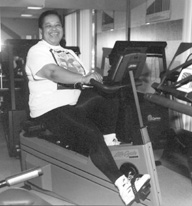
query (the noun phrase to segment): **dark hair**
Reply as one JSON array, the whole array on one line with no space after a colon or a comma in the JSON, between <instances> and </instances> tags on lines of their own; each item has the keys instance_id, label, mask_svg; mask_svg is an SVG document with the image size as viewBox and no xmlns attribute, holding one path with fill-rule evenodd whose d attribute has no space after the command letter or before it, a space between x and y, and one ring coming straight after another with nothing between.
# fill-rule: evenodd
<instances>
[{"instance_id":1,"label":"dark hair","mask_svg":"<svg viewBox=\"0 0 192 206\"><path fill-rule=\"evenodd\" d=\"M44 12L40 15L40 16L38 20L38 24L39 28L42 28L43 24L43 22L46 16L51 15L56 15L59 19L62 24L61 16L58 14L58 12L54 10L48 10Z\"/></svg>"}]
</instances>

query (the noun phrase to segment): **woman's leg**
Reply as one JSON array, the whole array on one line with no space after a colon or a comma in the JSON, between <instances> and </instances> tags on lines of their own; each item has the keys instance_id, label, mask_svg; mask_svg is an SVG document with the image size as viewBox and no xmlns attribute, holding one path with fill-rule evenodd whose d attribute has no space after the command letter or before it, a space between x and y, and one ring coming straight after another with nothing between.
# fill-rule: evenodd
<instances>
[{"instance_id":1,"label":"woman's leg","mask_svg":"<svg viewBox=\"0 0 192 206\"><path fill-rule=\"evenodd\" d=\"M103 138L103 134L99 130L96 125L86 118L86 114L85 114L83 109L72 106L63 106L65 107L58 108L54 110L49 112L41 117L41 120L51 132L57 135L62 136L74 145L76 151L88 150L91 159L94 165L110 179L113 184L116 179L122 175L117 166L113 158L109 149L106 145Z\"/></svg>"},{"instance_id":2,"label":"woman's leg","mask_svg":"<svg viewBox=\"0 0 192 206\"><path fill-rule=\"evenodd\" d=\"M92 121L93 121L95 125L99 128L100 132L104 135L107 134L116 133L116 127L119 110L119 100L117 95L102 95L98 94L98 92L93 89L86 89L82 91L82 92L76 106L77 107L84 109L86 112L86 117Z\"/></svg>"},{"instance_id":3,"label":"woman's leg","mask_svg":"<svg viewBox=\"0 0 192 206\"><path fill-rule=\"evenodd\" d=\"M142 188L150 179L150 175L146 174L140 177L136 178L131 182L131 180L121 173L116 164L113 158L109 149L104 142L103 135L94 123L87 118L86 117L85 110L78 107L70 106L63 106L65 107L58 108L44 115L41 118L43 122L47 127L50 131L56 134L62 135L66 138L75 142L77 147L81 147L88 148L90 157L94 165L105 175L109 178L114 185L118 188L120 196L126 205L132 202L135 198L135 194L142 189Z\"/></svg>"}]
</instances>

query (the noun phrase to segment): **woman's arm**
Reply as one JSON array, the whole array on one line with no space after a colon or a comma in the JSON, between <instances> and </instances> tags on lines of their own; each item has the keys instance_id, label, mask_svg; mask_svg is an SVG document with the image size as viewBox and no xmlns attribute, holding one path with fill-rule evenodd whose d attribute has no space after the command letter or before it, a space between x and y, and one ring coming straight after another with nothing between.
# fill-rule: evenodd
<instances>
[{"instance_id":1,"label":"woman's arm","mask_svg":"<svg viewBox=\"0 0 192 206\"><path fill-rule=\"evenodd\" d=\"M100 82L102 82L102 76L98 73L97 72L89 73L85 76L80 75L82 74L75 73L71 71L64 69L61 67L57 65L53 64L47 64L49 65L45 65L42 69L38 71L36 75L50 80L54 82L65 84L73 84L77 83L88 84L90 83L90 79L94 79Z\"/></svg>"}]
</instances>

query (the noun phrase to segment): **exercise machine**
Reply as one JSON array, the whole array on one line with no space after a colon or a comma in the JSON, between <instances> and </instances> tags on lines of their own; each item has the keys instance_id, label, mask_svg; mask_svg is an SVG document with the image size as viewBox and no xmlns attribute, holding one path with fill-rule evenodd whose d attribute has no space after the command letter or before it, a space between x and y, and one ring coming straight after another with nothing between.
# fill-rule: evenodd
<instances>
[{"instance_id":1,"label":"exercise machine","mask_svg":"<svg viewBox=\"0 0 192 206\"><path fill-rule=\"evenodd\" d=\"M11 187L13 186L23 182L29 179L35 178L40 176L43 175L42 170L41 168L37 167L35 168L34 168L12 176L0 181L0 188L4 188L8 187L8 189L4 189L6 190L0 192L0 205L50 205L50 204L38 196L34 194L23 188L15 187Z\"/></svg>"},{"instance_id":2,"label":"exercise machine","mask_svg":"<svg viewBox=\"0 0 192 206\"><path fill-rule=\"evenodd\" d=\"M26 181L30 179L38 178L38 177L43 175L43 168L39 167L35 167L37 168L32 168L28 170L23 171L19 173L5 178L6 179L0 180L0 190L1 188L0 195L0 205L73 205L73 204L66 200L65 201L61 200L58 198L53 198L48 195L44 195L43 193L25 188L26 187L22 186L24 181Z\"/></svg>"},{"instance_id":3,"label":"exercise machine","mask_svg":"<svg viewBox=\"0 0 192 206\"><path fill-rule=\"evenodd\" d=\"M188 55L185 62L173 68L173 64L175 60L178 56L182 54L188 50L192 48L192 43L186 43L182 42L179 46L169 66L167 71L164 75L160 83L154 83L152 86L156 92L152 94L150 93L145 94L145 99L154 104L170 109L170 111L177 112L179 115L171 119L180 118L183 113L188 116L192 116L191 104L192 102L192 92L191 88L192 74L190 66L192 63L191 54ZM192 180L192 155L191 151L192 145L191 136L191 132L182 127L176 128L173 125L172 132L172 138L169 140L165 150L163 153L163 157L166 157L171 151L172 145L179 145L184 152L185 156L187 156L187 165L183 165L188 169L188 174L184 174Z\"/></svg>"},{"instance_id":4,"label":"exercise machine","mask_svg":"<svg viewBox=\"0 0 192 206\"><path fill-rule=\"evenodd\" d=\"M140 80L142 80L142 85L136 85L137 92L139 100L140 107L142 112L142 117L144 124L147 128L153 148L156 149L162 149L166 143L167 139L166 134L169 129L169 118L168 109L162 107L158 105L151 104L149 101L145 100L144 95L147 92L154 92L151 86L152 82L159 82L164 73L166 72L167 68L166 58L165 51L167 43L166 42L130 41L116 41L112 50L109 56L109 61L112 67L119 55L125 52L137 52L142 50L146 55L146 62L142 71L140 75ZM131 93L131 91L125 91L124 94L122 90L124 100L121 103L120 115L121 128L124 124L124 128L120 130L120 134L121 138L124 142L129 142L129 139L138 140L140 135L139 130L140 126L136 115L135 102ZM125 77L126 81L128 81L129 77ZM136 145L139 142L135 142Z\"/></svg>"},{"instance_id":5,"label":"exercise machine","mask_svg":"<svg viewBox=\"0 0 192 206\"><path fill-rule=\"evenodd\" d=\"M54 142L50 139L45 137L41 138L37 135L29 135L27 131L22 131L20 135L21 161L22 170L24 170L38 166L43 167L43 173L44 175L38 178L26 181L25 185L41 191L47 192L51 195L56 196L60 196L61 198L68 199L77 205L124 205L115 186L109 181L110 180L94 166L89 156L84 155L70 149L70 145L66 145L59 140ZM139 79L141 73L146 59L146 51L147 43L145 42L144 46L141 44L132 50L126 49L123 52L119 53L113 65L106 81L102 84L92 80L91 82L94 87L103 92L106 93L118 92L120 89L126 91L127 88L131 88L135 104L139 125L139 132L140 134L137 141L137 144L133 142L123 143L117 146L108 146L117 165L126 176L131 173L133 175L147 173L151 175L150 190L147 186L138 199L132 204L133 206L137 205L160 206L162 201L157 172L154 157L151 141L146 127L143 122L138 96L136 86L141 83ZM127 42L125 41L125 48L127 47Z\"/></svg>"}]
</instances>

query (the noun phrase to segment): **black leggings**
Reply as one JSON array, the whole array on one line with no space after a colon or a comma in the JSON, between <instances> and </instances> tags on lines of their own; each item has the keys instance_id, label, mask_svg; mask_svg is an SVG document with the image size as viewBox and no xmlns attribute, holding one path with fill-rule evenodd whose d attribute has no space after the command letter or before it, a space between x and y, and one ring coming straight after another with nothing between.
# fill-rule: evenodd
<instances>
[{"instance_id":1,"label":"black leggings","mask_svg":"<svg viewBox=\"0 0 192 206\"><path fill-rule=\"evenodd\" d=\"M109 149L106 145L104 141L103 134L115 133L116 128L116 124L118 112L118 99L110 97L104 97L100 95L92 89L83 90L78 101L76 105L72 106L68 105L53 110L37 118L39 120L44 123L49 130L56 135L61 136L66 139L72 144L76 151L80 152L83 150L87 150L94 165L101 171L114 183L116 179L122 175L117 166L113 158Z\"/></svg>"}]
</instances>

